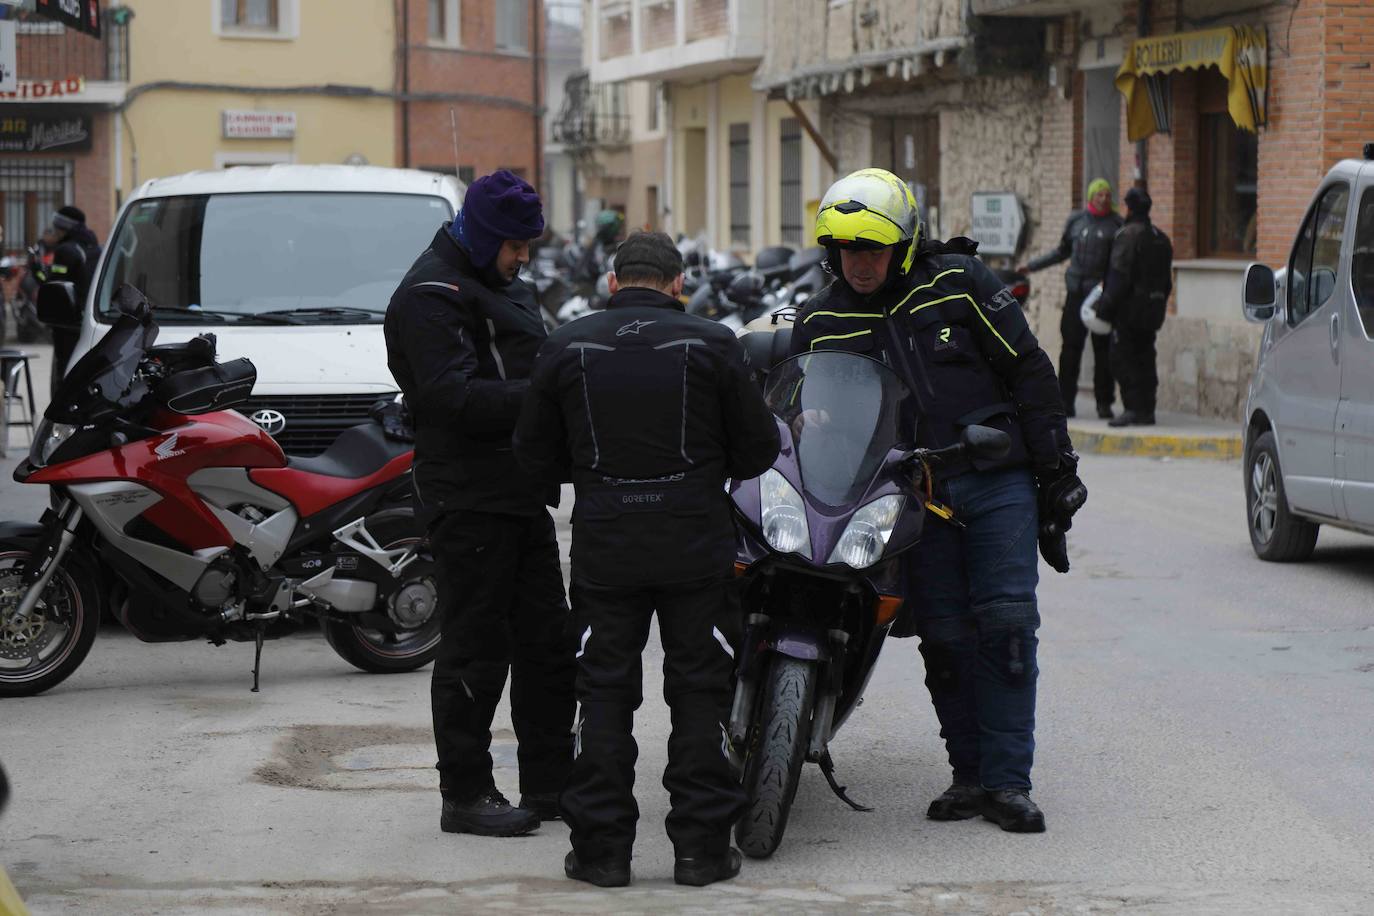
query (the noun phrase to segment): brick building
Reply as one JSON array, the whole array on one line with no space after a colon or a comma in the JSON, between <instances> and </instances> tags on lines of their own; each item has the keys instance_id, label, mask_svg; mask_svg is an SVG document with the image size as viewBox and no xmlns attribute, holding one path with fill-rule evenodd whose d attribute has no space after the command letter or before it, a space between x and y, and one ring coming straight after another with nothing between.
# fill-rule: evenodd
<instances>
[{"instance_id":1,"label":"brick building","mask_svg":"<svg viewBox=\"0 0 1374 916\"><path fill-rule=\"evenodd\" d=\"M109 232L115 206L112 195L113 127L117 107L123 100L128 80L128 33L106 13L100 39L31 14L17 14L17 91L0 96L0 218L5 230L4 250L19 251L37 241L53 210L71 203L83 208L92 229L102 238Z\"/></svg>"},{"instance_id":2,"label":"brick building","mask_svg":"<svg viewBox=\"0 0 1374 916\"><path fill-rule=\"evenodd\" d=\"M542 56L544 44L543 5L539 0L397 0L398 34L406 38L397 59L401 103L397 107L397 157L399 165L458 174L464 181L506 167L540 187L542 183L544 80ZM457 118L456 151L452 119Z\"/></svg>"}]
</instances>

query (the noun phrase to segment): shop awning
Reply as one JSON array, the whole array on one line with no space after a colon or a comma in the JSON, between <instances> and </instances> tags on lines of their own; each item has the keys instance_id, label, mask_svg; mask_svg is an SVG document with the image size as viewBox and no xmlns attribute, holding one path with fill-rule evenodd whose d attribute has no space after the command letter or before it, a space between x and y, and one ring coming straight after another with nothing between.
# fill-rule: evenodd
<instances>
[{"instance_id":1,"label":"shop awning","mask_svg":"<svg viewBox=\"0 0 1374 916\"><path fill-rule=\"evenodd\" d=\"M1170 128L1171 108L1167 77L1170 73L1215 66L1228 81L1228 112L1238 127L1253 133L1266 122L1267 34L1263 31L1245 25L1138 39L1132 43L1115 80L1115 85L1125 98L1129 140L1134 141L1144 139L1157 131L1168 132Z\"/></svg>"}]
</instances>

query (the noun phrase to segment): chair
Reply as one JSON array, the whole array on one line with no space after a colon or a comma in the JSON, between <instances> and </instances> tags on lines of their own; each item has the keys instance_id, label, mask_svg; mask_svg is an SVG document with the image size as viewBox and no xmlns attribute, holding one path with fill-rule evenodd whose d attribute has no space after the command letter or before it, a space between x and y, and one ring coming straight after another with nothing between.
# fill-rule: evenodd
<instances>
[{"instance_id":1,"label":"chair","mask_svg":"<svg viewBox=\"0 0 1374 916\"><path fill-rule=\"evenodd\" d=\"M0 395L0 458L7 455L11 425L28 427L30 444L32 443L35 429L35 402L29 361L37 355L14 349L0 349L0 386L4 387ZM17 403L22 419L17 421L12 419L12 413ZM21 372L25 383L25 393L18 390Z\"/></svg>"}]
</instances>

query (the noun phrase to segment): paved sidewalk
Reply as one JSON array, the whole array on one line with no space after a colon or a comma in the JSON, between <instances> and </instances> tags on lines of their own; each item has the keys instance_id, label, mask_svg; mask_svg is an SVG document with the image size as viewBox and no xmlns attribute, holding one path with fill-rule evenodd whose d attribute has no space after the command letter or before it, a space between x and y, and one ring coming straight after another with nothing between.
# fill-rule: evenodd
<instances>
[{"instance_id":1,"label":"paved sidewalk","mask_svg":"<svg viewBox=\"0 0 1374 916\"><path fill-rule=\"evenodd\" d=\"M1077 416L1067 422L1075 449L1080 452L1151 457L1239 459L1242 453L1241 426L1235 422L1168 411L1156 411L1156 425L1110 428L1105 420L1097 419L1094 401L1090 394L1080 394L1076 407ZM1121 409L1119 403L1114 409L1119 413Z\"/></svg>"}]
</instances>

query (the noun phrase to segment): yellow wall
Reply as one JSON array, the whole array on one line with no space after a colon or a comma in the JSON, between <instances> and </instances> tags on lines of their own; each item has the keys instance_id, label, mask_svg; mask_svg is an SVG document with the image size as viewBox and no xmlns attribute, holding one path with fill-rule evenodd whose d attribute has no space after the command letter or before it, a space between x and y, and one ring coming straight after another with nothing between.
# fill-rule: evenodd
<instances>
[{"instance_id":1,"label":"yellow wall","mask_svg":"<svg viewBox=\"0 0 1374 916\"><path fill-rule=\"evenodd\" d=\"M395 28L392 4L375 0L299 0L299 34L291 39L229 37L215 34L220 0L126 0L136 15L130 26L130 93L140 93L127 106L123 146L122 190L126 195L140 180L215 166L217 154L263 153L286 156L297 163L340 162L357 153L376 166L396 164L395 104L387 98L341 98L301 93L275 95L163 88L140 91L139 87L166 81L223 84L233 87L282 87L336 84L390 91L394 83ZM296 113L295 138L268 140L227 139L222 136L221 115L225 109L291 111Z\"/></svg>"}]
</instances>

